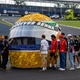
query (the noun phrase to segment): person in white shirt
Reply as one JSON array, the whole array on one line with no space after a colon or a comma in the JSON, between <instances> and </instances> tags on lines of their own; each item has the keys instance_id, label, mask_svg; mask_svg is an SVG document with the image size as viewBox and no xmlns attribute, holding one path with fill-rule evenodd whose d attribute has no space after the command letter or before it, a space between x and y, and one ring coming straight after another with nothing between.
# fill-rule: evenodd
<instances>
[{"instance_id":1,"label":"person in white shirt","mask_svg":"<svg viewBox=\"0 0 80 80\"><path fill-rule=\"evenodd\" d=\"M40 53L42 61L42 70L40 71L43 71L47 70L47 59L48 49L49 47L48 42L45 38L45 35L42 35L41 45L40 49Z\"/></svg>"}]
</instances>

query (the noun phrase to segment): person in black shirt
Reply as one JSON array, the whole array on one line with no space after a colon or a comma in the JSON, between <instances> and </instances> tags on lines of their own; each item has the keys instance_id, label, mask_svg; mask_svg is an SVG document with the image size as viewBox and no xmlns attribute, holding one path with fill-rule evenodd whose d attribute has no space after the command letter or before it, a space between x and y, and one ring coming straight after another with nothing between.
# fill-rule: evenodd
<instances>
[{"instance_id":1,"label":"person in black shirt","mask_svg":"<svg viewBox=\"0 0 80 80\"><path fill-rule=\"evenodd\" d=\"M80 69L80 35L78 36L79 46L78 57L78 66L75 68Z\"/></svg>"},{"instance_id":2,"label":"person in black shirt","mask_svg":"<svg viewBox=\"0 0 80 80\"><path fill-rule=\"evenodd\" d=\"M74 40L74 48L75 52L74 57L74 62L76 62L76 59L79 64L78 57L79 46L79 42L76 35L73 36ZM76 65L76 64L75 63L75 65Z\"/></svg>"},{"instance_id":3,"label":"person in black shirt","mask_svg":"<svg viewBox=\"0 0 80 80\"><path fill-rule=\"evenodd\" d=\"M2 38L0 35L0 69L2 67L1 58L3 46L2 41L3 43Z\"/></svg>"},{"instance_id":4,"label":"person in black shirt","mask_svg":"<svg viewBox=\"0 0 80 80\"><path fill-rule=\"evenodd\" d=\"M8 43L8 36L5 36L4 39L3 44L2 57L2 67L4 70L8 70L10 69L6 67L8 60L9 49L9 45L12 41L14 39L11 39Z\"/></svg>"},{"instance_id":5,"label":"person in black shirt","mask_svg":"<svg viewBox=\"0 0 80 80\"><path fill-rule=\"evenodd\" d=\"M5 38L3 42L3 46L2 55L2 68L6 70L7 70L6 66L8 61L8 55L9 51L8 46L8 37L6 35Z\"/></svg>"}]
</instances>

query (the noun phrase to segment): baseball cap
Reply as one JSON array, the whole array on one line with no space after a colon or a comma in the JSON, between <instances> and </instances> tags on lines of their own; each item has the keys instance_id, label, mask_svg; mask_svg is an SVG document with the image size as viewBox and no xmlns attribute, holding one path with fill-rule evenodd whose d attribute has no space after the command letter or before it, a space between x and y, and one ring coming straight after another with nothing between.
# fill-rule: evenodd
<instances>
[{"instance_id":1,"label":"baseball cap","mask_svg":"<svg viewBox=\"0 0 80 80\"><path fill-rule=\"evenodd\" d=\"M75 38L77 38L77 36L75 35L72 36Z\"/></svg>"},{"instance_id":2,"label":"baseball cap","mask_svg":"<svg viewBox=\"0 0 80 80\"><path fill-rule=\"evenodd\" d=\"M64 38L64 36L63 35L59 35L59 38Z\"/></svg>"},{"instance_id":3,"label":"baseball cap","mask_svg":"<svg viewBox=\"0 0 80 80\"><path fill-rule=\"evenodd\" d=\"M69 34L66 36L69 37L73 35Z\"/></svg>"},{"instance_id":4,"label":"baseball cap","mask_svg":"<svg viewBox=\"0 0 80 80\"><path fill-rule=\"evenodd\" d=\"M4 39L4 36L2 34L1 38Z\"/></svg>"}]
</instances>

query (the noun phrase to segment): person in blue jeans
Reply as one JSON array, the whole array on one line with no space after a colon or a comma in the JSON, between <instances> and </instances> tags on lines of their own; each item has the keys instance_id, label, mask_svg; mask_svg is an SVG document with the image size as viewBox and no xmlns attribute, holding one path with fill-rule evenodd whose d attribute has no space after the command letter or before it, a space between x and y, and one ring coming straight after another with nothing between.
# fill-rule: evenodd
<instances>
[{"instance_id":1,"label":"person in blue jeans","mask_svg":"<svg viewBox=\"0 0 80 80\"><path fill-rule=\"evenodd\" d=\"M74 47L74 41L71 34L68 34L67 38L68 36L68 51L70 64L71 65L70 70L75 70L74 65L74 52L75 54Z\"/></svg>"},{"instance_id":2,"label":"person in blue jeans","mask_svg":"<svg viewBox=\"0 0 80 80\"><path fill-rule=\"evenodd\" d=\"M60 71L64 71L66 66L65 67L66 59L66 54L67 44L66 40L65 40L63 35L60 35L59 38L60 39L59 46L59 51L60 61L60 65L59 69Z\"/></svg>"},{"instance_id":3,"label":"person in blue jeans","mask_svg":"<svg viewBox=\"0 0 80 80\"><path fill-rule=\"evenodd\" d=\"M65 40L66 40L67 43L68 44L67 37L65 36L65 33L62 32L61 35L63 35ZM65 67L68 67L66 66L66 62L67 62L67 53L66 56L65 55L66 59L65 60L66 60L65 62ZM68 47L67 47L66 52L67 52L68 49ZM67 45L68 46L68 45Z\"/></svg>"}]
</instances>

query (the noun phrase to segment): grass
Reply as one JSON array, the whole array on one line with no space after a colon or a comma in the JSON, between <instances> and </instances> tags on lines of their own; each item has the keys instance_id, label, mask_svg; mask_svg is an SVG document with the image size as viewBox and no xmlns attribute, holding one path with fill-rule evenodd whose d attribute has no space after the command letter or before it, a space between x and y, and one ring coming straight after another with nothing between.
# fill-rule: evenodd
<instances>
[{"instance_id":1,"label":"grass","mask_svg":"<svg viewBox=\"0 0 80 80\"><path fill-rule=\"evenodd\" d=\"M56 21L56 23L58 23L60 25L67 25L65 26L75 27L80 29L80 21ZM1 20L0 19L0 23L10 27L14 26L13 25L8 23Z\"/></svg>"},{"instance_id":2,"label":"grass","mask_svg":"<svg viewBox=\"0 0 80 80\"><path fill-rule=\"evenodd\" d=\"M80 21L57 21L55 22L61 25L66 25L67 26L80 28Z\"/></svg>"},{"instance_id":3,"label":"grass","mask_svg":"<svg viewBox=\"0 0 80 80\"><path fill-rule=\"evenodd\" d=\"M3 24L7 26L12 27L13 25L8 23L1 20L0 19L0 24Z\"/></svg>"}]
</instances>

